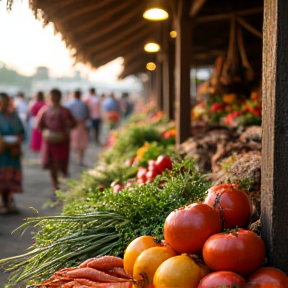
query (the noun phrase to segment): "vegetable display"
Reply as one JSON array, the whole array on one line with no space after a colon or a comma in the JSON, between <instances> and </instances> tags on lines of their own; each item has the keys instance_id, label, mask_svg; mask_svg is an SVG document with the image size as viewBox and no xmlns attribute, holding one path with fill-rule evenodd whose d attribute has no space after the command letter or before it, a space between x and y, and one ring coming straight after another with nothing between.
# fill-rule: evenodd
<instances>
[{"instance_id":1,"label":"vegetable display","mask_svg":"<svg viewBox=\"0 0 288 288\"><path fill-rule=\"evenodd\" d=\"M281 271L271 267L263 267L265 258L265 246L263 240L252 231L235 227L231 230L225 230L219 233L226 225L221 225L221 220L225 222L226 218L222 219L217 206L211 207L204 203L194 203L175 210L166 217L164 227L164 239L160 240L148 235L138 237L131 241L126 247L123 259L113 256L105 256L98 258L91 258L83 262L77 267L68 268L55 272L48 281L45 281L37 287L54 288L69 287L73 288L82 287L97 287L95 283L122 283L127 282L127 288L132 284L137 288L208 288L212 287L255 288L288 288L288 277ZM223 194L233 191L237 194L237 184L224 184L211 187L209 191L219 191ZM172 224L173 229L169 231L171 235L165 230L170 229ZM175 248L174 240L179 245ZM189 239L189 246L184 242ZM77 286L82 283L87 286ZM190 252L191 247L196 250ZM83 281L89 281L86 285ZM244 205L240 201L239 205Z\"/></svg>"},{"instance_id":2,"label":"vegetable display","mask_svg":"<svg viewBox=\"0 0 288 288\"><path fill-rule=\"evenodd\" d=\"M126 188L115 194L112 188L100 189L98 187L87 189L85 197L65 204L64 215L58 216L29 218L22 226L20 230L33 226L39 231L35 236L35 243L27 254L16 256L9 259L0 259L0 265L5 265L7 270L11 272L11 282L19 282L25 280L33 283L47 279L57 270L67 267L75 267L86 259L106 255L122 256L127 245L134 239L143 235L150 235L159 239L163 239L163 228L166 216L175 209L184 205L201 201L205 198L206 192L211 184L196 170L193 159L187 159L181 162L175 159L172 170L166 170L155 178L153 182L140 186L134 183L132 188Z\"/></svg>"},{"instance_id":3,"label":"vegetable display","mask_svg":"<svg viewBox=\"0 0 288 288\"><path fill-rule=\"evenodd\" d=\"M63 214L58 216L29 218L17 231L33 227L34 243L26 254L0 260L0 265L6 266L6 271L10 273L10 283L17 283L24 281L32 288L85 288L89 287L116 288L229 288L264 288L271 287L288 288L286 275L281 271L271 267L265 267L265 245L261 238L249 229L255 208L243 185L225 180L221 184L212 186L206 175L200 174L195 165L195 161L177 153L174 147L170 145L175 137L175 128L167 124L161 112L150 118L150 126L143 125L142 115L137 115L138 125L128 122L128 128L113 133L109 142L112 146L100 155L98 166L83 174L81 181L70 181L69 193L59 193L58 197L64 201ZM233 95L226 95L222 98L226 108L230 105L234 105L237 97ZM225 106L211 105L211 112L217 113Z\"/></svg>"}]
</instances>

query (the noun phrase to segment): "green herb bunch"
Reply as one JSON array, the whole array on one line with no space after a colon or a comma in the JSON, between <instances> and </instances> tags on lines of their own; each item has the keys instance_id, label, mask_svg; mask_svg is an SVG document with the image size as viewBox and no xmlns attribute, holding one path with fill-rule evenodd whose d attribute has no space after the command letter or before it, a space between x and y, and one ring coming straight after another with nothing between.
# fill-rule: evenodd
<instances>
[{"instance_id":1,"label":"green herb bunch","mask_svg":"<svg viewBox=\"0 0 288 288\"><path fill-rule=\"evenodd\" d=\"M65 204L64 215L58 216L29 218L19 229L24 229L33 225L35 232L35 243L27 254L0 260L0 265L5 265L8 271L13 271L11 275L11 282L18 282L24 279L31 281L41 281L48 278L56 271L62 268L74 266L89 258L106 254L122 256L126 247L133 239L142 235L150 235L162 239L165 219L170 212L182 206L195 202L202 201L210 184L194 167L194 163L191 159L187 159L182 162L174 165L172 171L166 171L162 176L157 176L152 183L141 186L134 185L133 187L114 194L111 188L102 190L97 187L86 190L81 200Z\"/></svg>"},{"instance_id":2,"label":"green herb bunch","mask_svg":"<svg viewBox=\"0 0 288 288\"><path fill-rule=\"evenodd\" d=\"M116 135L116 141L115 145L108 150L103 152L100 157L107 163L110 164L119 161L125 162L126 159L130 159L134 158L138 149L143 146L145 142L152 142L165 143L164 139L159 131L152 126L148 126L128 125L123 130L119 130Z\"/></svg>"}]
</instances>

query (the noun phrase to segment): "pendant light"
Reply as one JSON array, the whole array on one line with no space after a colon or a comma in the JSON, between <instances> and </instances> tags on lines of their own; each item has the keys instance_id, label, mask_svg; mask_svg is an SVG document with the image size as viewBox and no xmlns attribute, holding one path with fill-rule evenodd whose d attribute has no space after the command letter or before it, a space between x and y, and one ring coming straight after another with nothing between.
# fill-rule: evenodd
<instances>
[{"instance_id":1,"label":"pendant light","mask_svg":"<svg viewBox=\"0 0 288 288\"><path fill-rule=\"evenodd\" d=\"M146 20L158 21L165 20L169 18L169 13L168 15L167 9L165 5L165 1L159 0L152 0L148 1L145 11L143 14L143 18L148 19Z\"/></svg>"},{"instance_id":2,"label":"pendant light","mask_svg":"<svg viewBox=\"0 0 288 288\"><path fill-rule=\"evenodd\" d=\"M146 69L150 71L154 71L156 68L156 64L153 62L148 62L146 65Z\"/></svg>"},{"instance_id":3,"label":"pendant light","mask_svg":"<svg viewBox=\"0 0 288 288\"><path fill-rule=\"evenodd\" d=\"M147 52L151 53L155 53L160 51L160 45L155 42L149 42L144 45L144 50Z\"/></svg>"}]
</instances>

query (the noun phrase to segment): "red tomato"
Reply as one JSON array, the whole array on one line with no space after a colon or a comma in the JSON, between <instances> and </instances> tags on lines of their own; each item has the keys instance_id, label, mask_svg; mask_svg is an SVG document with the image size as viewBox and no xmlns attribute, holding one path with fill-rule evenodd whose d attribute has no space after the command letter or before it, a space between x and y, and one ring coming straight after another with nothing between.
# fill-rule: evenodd
<instances>
[{"instance_id":1,"label":"red tomato","mask_svg":"<svg viewBox=\"0 0 288 288\"><path fill-rule=\"evenodd\" d=\"M142 179L145 183L146 179L147 181L146 174L148 170L148 169L143 167L139 167L137 173L137 179Z\"/></svg>"},{"instance_id":2,"label":"red tomato","mask_svg":"<svg viewBox=\"0 0 288 288\"><path fill-rule=\"evenodd\" d=\"M163 138L168 139L172 136L173 136L170 131L165 131L163 134Z\"/></svg>"},{"instance_id":3,"label":"red tomato","mask_svg":"<svg viewBox=\"0 0 288 288\"><path fill-rule=\"evenodd\" d=\"M158 175L162 173L163 172L159 170L156 166L156 161L154 160L149 160L148 163L148 171L152 171L154 174Z\"/></svg>"},{"instance_id":4,"label":"red tomato","mask_svg":"<svg viewBox=\"0 0 288 288\"><path fill-rule=\"evenodd\" d=\"M242 228L246 228L249 224L251 220L252 210L252 204L249 196L243 191L238 189L238 186L235 184L220 184L212 187L208 190L208 194L204 201L208 205L213 208L218 210L224 221L224 228L230 229L238 227Z\"/></svg>"},{"instance_id":5,"label":"red tomato","mask_svg":"<svg viewBox=\"0 0 288 288\"><path fill-rule=\"evenodd\" d=\"M115 184L117 185L113 186L113 192L116 193L120 192L123 188L122 185L119 184Z\"/></svg>"},{"instance_id":6,"label":"red tomato","mask_svg":"<svg viewBox=\"0 0 288 288\"><path fill-rule=\"evenodd\" d=\"M198 286L198 288L218 287L233 288L244 288L246 283L243 277L233 272L227 271L220 271L218 272L214 272L206 275L200 282Z\"/></svg>"},{"instance_id":7,"label":"red tomato","mask_svg":"<svg viewBox=\"0 0 288 288\"><path fill-rule=\"evenodd\" d=\"M155 163L157 170L161 171L161 172L165 170L166 169L171 170L172 168L172 162L169 156L160 155L156 160L156 163Z\"/></svg>"},{"instance_id":8,"label":"red tomato","mask_svg":"<svg viewBox=\"0 0 288 288\"><path fill-rule=\"evenodd\" d=\"M188 206L178 209L174 211L169 214L165 221L164 230L164 239L173 249L179 253L201 253L202 248L206 240L212 235L221 231L221 223L218 212L214 210L206 204L200 203L195 203Z\"/></svg>"},{"instance_id":9,"label":"red tomato","mask_svg":"<svg viewBox=\"0 0 288 288\"><path fill-rule=\"evenodd\" d=\"M247 284L247 288L287 288L288 286L288 277L281 271L275 268L271 267L263 267L253 273L248 279Z\"/></svg>"},{"instance_id":10,"label":"red tomato","mask_svg":"<svg viewBox=\"0 0 288 288\"><path fill-rule=\"evenodd\" d=\"M265 245L262 239L253 232L248 230L238 229L238 232L222 233L216 234L210 237L205 243L203 249L203 258L206 264L211 270L218 271L231 271L239 274L242 276L246 276L254 272L263 264L265 256Z\"/></svg>"},{"instance_id":11,"label":"red tomato","mask_svg":"<svg viewBox=\"0 0 288 288\"><path fill-rule=\"evenodd\" d=\"M148 163L148 169L149 171L149 167L155 167L156 161L154 160L149 160Z\"/></svg>"}]
</instances>

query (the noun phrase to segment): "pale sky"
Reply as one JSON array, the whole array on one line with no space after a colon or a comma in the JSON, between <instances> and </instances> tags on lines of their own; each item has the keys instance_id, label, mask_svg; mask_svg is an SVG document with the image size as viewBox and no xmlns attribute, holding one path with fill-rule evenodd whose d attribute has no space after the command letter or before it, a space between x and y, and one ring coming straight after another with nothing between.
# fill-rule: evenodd
<instances>
[{"instance_id":1,"label":"pale sky","mask_svg":"<svg viewBox=\"0 0 288 288\"><path fill-rule=\"evenodd\" d=\"M65 48L65 43L61 41L61 34L54 35L53 24L46 25L45 29L40 21L36 20L32 12L28 7L28 0L15 0L11 12L6 11L6 0L0 0L0 61L26 75L33 75L37 66L45 66L49 68L51 76L70 76L74 75L75 67L73 67L74 60L70 58L70 51ZM119 58L103 66L96 70L92 71L86 66L77 64L76 68L82 72L82 75L89 73L89 80L96 81L112 82L117 80L117 75L121 73L122 67L122 59Z\"/></svg>"}]
</instances>

